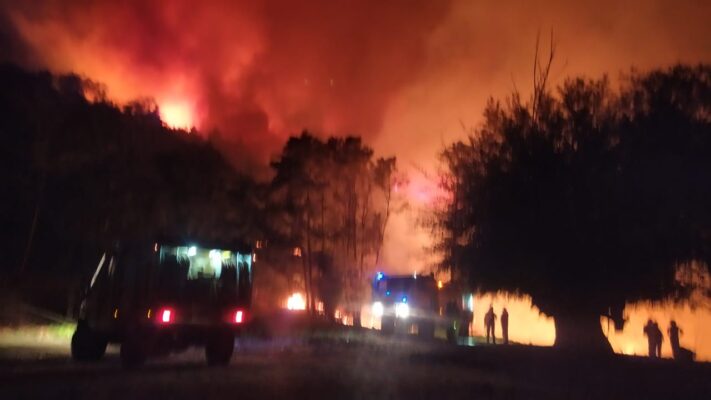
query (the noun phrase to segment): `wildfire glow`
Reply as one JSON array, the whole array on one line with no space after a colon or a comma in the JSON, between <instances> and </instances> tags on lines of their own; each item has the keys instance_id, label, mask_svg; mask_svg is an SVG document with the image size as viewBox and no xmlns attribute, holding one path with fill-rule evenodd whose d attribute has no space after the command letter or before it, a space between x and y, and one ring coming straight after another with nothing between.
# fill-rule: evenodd
<instances>
[{"instance_id":1,"label":"wildfire glow","mask_svg":"<svg viewBox=\"0 0 711 400\"><path fill-rule=\"evenodd\" d=\"M305 310L306 308L306 302L302 294L298 293L293 293L287 300L287 309L292 310Z\"/></svg>"},{"instance_id":2,"label":"wildfire glow","mask_svg":"<svg viewBox=\"0 0 711 400\"><path fill-rule=\"evenodd\" d=\"M160 105L160 114L161 118L167 126L177 129L189 129L195 126L192 108L185 102L167 102Z\"/></svg>"}]
</instances>

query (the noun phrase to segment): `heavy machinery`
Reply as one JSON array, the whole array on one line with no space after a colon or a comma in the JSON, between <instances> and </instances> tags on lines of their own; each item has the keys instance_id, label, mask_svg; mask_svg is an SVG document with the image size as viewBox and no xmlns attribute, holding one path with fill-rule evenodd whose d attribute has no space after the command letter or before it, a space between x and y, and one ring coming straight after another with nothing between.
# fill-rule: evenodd
<instances>
[{"instance_id":1,"label":"heavy machinery","mask_svg":"<svg viewBox=\"0 0 711 400\"><path fill-rule=\"evenodd\" d=\"M108 343L119 343L122 363L128 367L141 365L147 358L182 350L190 346L204 346L208 365L228 364L233 352L235 338L249 320L252 285L253 252L249 246L237 244L219 244L185 240L152 242L124 243L103 253L85 292L80 308L78 324L71 342L72 358L81 361L99 360L104 355Z\"/></svg>"}]
</instances>

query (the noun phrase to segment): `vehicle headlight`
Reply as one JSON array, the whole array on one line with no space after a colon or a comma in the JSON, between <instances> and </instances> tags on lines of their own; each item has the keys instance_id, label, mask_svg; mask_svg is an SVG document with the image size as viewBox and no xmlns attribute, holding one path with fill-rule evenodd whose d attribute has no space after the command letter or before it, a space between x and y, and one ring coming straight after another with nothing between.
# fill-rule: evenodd
<instances>
[{"instance_id":1,"label":"vehicle headlight","mask_svg":"<svg viewBox=\"0 0 711 400\"><path fill-rule=\"evenodd\" d=\"M409 307L407 303L397 303L395 307L395 313L397 318L405 319L409 317Z\"/></svg>"},{"instance_id":2,"label":"vehicle headlight","mask_svg":"<svg viewBox=\"0 0 711 400\"><path fill-rule=\"evenodd\" d=\"M381 317L383 315L384 311L384 307L382 303L383 302L377 301L372 304L372 306L371 311L373 315L377 317Z\"/></svg>"}]
</instances>

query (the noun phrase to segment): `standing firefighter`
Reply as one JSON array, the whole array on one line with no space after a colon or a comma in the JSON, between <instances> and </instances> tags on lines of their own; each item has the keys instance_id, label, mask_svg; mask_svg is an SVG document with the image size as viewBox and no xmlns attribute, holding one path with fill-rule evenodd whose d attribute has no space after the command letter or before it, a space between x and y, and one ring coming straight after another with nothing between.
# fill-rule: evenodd
<instances>
[{"instance_id":1,"label":"standing firefighter","mask_svg":"<svg viewBox=\"0 0 711 400\"><path fill-rule=\"evenodd\" d=\"M490 343L490 337L491 339L491 343L496 344L495 331L495 324L497 317L493 309L493 304L487 312L484 317L484 321L486 330L486 337L487 343Z\"/></svg>"},{"instance_id":2,"label":"standing firefighter","mask_svg":"<svg viewBox=\"0 0 711 400\"><path fill-rule=\"evenodd\" d=\"M502 311L501 318L502 335L503 339L503 344L508 344L508 327L509 315L507 309L504 307Z\"/></svg>"},{"instance_id":3,"label":"standing firefighter","mask_svg":"<svg viewBox=\"0 0 711 400\"><path fill-rule=\"evenodd\" d=\"M679 339L680 333L684 333L677 325L676 321L671 320L670 325L668 329L669 338L673 356L675 359L679 359L680 349L680 341Z\"/></svg>"},{"instance_id":4,"label":"standing firefighter","mask_svg":"<svg viewBox=\"0 0 711 400\"><path fill-rule=\"evenodd\" d=\"M653 325L654 325L655 345L655 349L656 357L661 359L662 353L663 333L659 327L658 323L655 321Z\"/></svg>"},{"instance_id":5,"label":"standing firefighter","mask_svg":"<svg viewBox=\"0 0 711 400\"><path fill-rule=\"evenodd\" d=\"M658 354L657 352L658 342L660 340L659 336L657 332L659 329L656 323L651 320L653 319L649 319L643 329L644 334L647 336L648 344L648 353L650 358L657 358Z\"/></svg>"}]
</instances>

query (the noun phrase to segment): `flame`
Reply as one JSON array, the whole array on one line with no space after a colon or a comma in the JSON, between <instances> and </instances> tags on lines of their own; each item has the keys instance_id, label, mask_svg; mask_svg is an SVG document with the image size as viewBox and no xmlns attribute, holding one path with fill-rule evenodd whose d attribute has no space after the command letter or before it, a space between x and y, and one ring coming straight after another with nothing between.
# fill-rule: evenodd
<instances>
[{"instance_id":1,"label":"flame","mask_svg":"<svg viewBox=\"0 0 711 400\"><path fill-rule=\"evenodd\" d=\"M293 293L287 300L286 305L288 310L306 310L306 302L303 295L300 293Z\"/></svg>"},{"instance_id":2,"label":"flame","mask_svg":"<svg viewBox=\"0 0 711 400\"><path fill-rule=\"evenodd\" d=\"M184 129L188 130L195 126L194 115L192 108L187 101L169 101L159 105L160 114L161 118L167 126L176 129Z\"/></svg>"}]
</instances>

